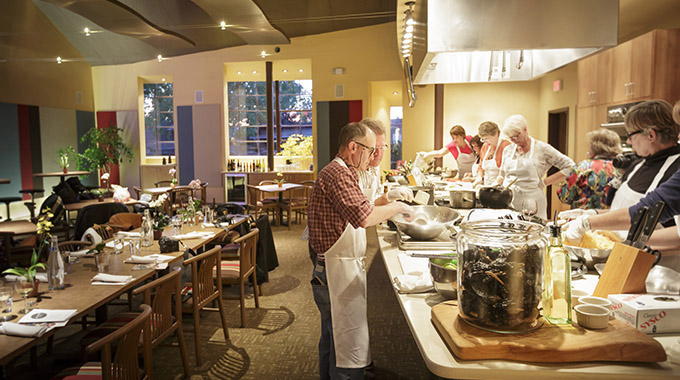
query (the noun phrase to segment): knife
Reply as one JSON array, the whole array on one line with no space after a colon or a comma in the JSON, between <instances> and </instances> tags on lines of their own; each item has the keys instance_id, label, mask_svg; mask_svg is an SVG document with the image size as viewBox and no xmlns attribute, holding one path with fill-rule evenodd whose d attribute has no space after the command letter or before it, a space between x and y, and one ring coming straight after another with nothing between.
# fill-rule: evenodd
<instances>
[{"instance_id":1,"label":"knife","mask_svg":"<svg viewBox=\"0 0 680 380\"><path fill-rule=\"evenodd\" d=\"M647 219L646 224L639 238L633 243L633 247L640 249L644 248L647 242L654 230L659 219L660 215L664 208L665 204L663 201L658 201L653 207L650 211Z\"/></svg>"},{"instance_id":2,"label":"knife","mask_svg":"<svg viewBox=\"0 0 680 380\"><path fill-rule=\"evenodd\" d=\"M649 209L645 206L638 209L635 214L632 220L630 229L626 238L621 244L632 245L633 242L637 240L640 235L645 224Z\"/></svg>"}]
</instances>

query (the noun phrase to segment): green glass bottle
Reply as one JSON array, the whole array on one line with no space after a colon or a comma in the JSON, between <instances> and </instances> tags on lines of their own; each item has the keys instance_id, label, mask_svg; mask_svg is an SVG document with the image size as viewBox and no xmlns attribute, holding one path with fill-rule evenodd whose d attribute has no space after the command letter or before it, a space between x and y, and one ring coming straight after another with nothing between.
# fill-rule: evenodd
<instances>
[{"instance_id":1,"label":"green glass bottle","mask_svg":"<svg viewBox=\"0 0 680 380\"><path fill-rule=\"evenodd\" d=\"M545 279L544 283L545 289L543 300L543 310L545 318L551 323L557 325L562 325L571 324L572 320L571 293L571 267L569 254L562 244L561 239L561 228L554 223L550 225L550 243L548 247L545 263Z\"/></svg>"}]
</instances>

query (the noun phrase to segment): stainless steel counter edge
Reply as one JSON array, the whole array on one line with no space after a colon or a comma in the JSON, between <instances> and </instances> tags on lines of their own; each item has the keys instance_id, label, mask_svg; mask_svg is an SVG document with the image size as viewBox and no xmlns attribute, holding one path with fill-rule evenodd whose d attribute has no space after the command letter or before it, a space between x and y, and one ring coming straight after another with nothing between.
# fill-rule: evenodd
<instances>
[{"instance_id":1,"label":"stainless steel counter edge","mask_svg":"<svg viewBox=\"0 0 680 380\"><path fill-rule=\"evenodd\" d=\"M455 358L431 322L431 307L445 300L436 293L408 294L400 294L395 290L399 303L426 365L431 372L441 377L461 379L487 379L491 378L514 379L544 379L548 377L556 379L572 379L577 378L600 379L661 379L680 378L680 365L673 364L668 360L662 363L612 363L608 362L594 363L531 364L502 360L466 361ZM395 233L384 227L377 228L381 254L390 279L403 273L397 254L401 252L397 247ZM666 349L679 341L680 334L654 336ZM587 288L594 285L591 277L590 281L574 281L574 288Z\"/></svg>"}]
</instances>

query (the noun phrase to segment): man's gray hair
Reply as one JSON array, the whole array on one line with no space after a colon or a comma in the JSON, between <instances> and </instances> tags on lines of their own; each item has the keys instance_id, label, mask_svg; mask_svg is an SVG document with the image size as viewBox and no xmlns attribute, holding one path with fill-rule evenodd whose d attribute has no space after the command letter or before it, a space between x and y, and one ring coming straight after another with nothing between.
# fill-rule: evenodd
<instances>
[{"instance_id":1,"label":"man's gray hair","mask_svg":"<svg viewBox=\"0 0 680 380\"><path fill-rule=\"evenodd\" d=\"M386 130L382 122L379 120L371 118L366 118L360 121L360 123L369 128L376 136L380 135L384 135L386 134Z\"/></svg>"},{"instance_id":2,"label":"man's gray hair","mask_svg":"<svg viewBox=\"0 0 680 380\"><path fill-rule=\"evenodd\" d=\"M338 143L340 148L348 147L349 142L360 138L365 137L369 130L367 126L366 126L360 122L350 122L341 129L338 136Z\"/></svg>"}]
</instances>

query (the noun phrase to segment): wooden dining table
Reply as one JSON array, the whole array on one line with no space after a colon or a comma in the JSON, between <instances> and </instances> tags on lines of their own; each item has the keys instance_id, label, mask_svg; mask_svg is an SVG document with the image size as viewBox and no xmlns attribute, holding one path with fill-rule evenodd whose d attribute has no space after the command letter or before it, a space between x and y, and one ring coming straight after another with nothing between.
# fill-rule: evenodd
<instances>
[{"instance_id":1,"label":"wooden dining table","mask_svg":"<svg viewBox=\"0 0 680 380\"><path fill-rule=\"evenodd\" d=\"M12 220L10 221L6 221L0 222L0 233L11 233L18 236L24 235L28 235L37 234L37 229L36 224L29 221L23 220Z\"/></svg>"},{"instance_id":2,"label":"wooden dining table","mask_svg":"<svg viewBox=\"0 0 680 380\"><path fill-rule=\"evenodd\" d=\"M279 184L261 185L255 186L258 190L263 192L270 193L278 193L278 200L279 208L283 200L283 196L284 192L305 186L301 184L291 183L286 182L281 184L281 187ZM279 212L279 224L284 226L283 220L283 216L282 212Z\"/></svg>"},{"instance_id":3,"label":"wooden dining table","mask_svg":"<svg viewBox=\"0 0 680 380\"><path fill-rule=\"evenodd\" d=\"M66 289L60 290L48 291L46 283L40 283L39 288L42 300L34 307L44 309L74 309L78 311L69 321L76 321L91 312L103 307L108 303L139 284L155 275L157 271L146 266L123 262L131 256L125 250L120 254L113 254L113 248L104 248L111 253L109 274L133 276L133 281L123 285L91 285L91 280L97 273L94 257L81 257L78 263L71 264L65 279ZM4 335L0 335L0 365L4 365L17 356L29 350L61 329L56 328L38 338L20 337ZM185 247L196 250L222 237L229 228L205 227L201 225L190 226L186 225L182 229L183 234L194 231L202 231L215 232L211 237L192 239L184 239L180 245L180 250L161 254L175 257L169 264L182 263ZM152 245L147 247L142 247L141 256L145 256L160 253L159 241L154 241ZM15 314L25 306L23 301L15 301L21 298L16 294L13 309ZM166 227L162 235L170 237L173 235L173 227ZM240 223L247 215L236 220ZM237 226L237 222L231 224ZM18 314L19 318L24 315Z\"/></svg>"},{"instance_id":4,"label":"wooden dining table","mask_svg":"<svg viewBox=\"0 0 680 380\"><path fill-rule=\"evenodd\" d=\"M65 177L76 176L81 176L88 175L92 172L90 171L71 171L65 172L61 171L63 172L52 172L38 173L34 173L33 176L41 178L46 177L60 177L60 183L63 183L65 181Z\"/></svg>"}]
</instances>

